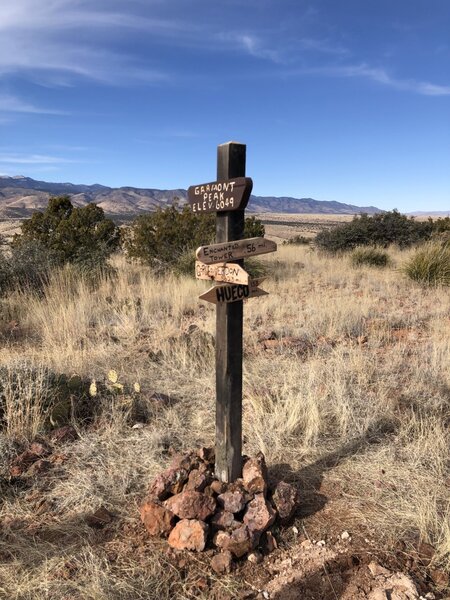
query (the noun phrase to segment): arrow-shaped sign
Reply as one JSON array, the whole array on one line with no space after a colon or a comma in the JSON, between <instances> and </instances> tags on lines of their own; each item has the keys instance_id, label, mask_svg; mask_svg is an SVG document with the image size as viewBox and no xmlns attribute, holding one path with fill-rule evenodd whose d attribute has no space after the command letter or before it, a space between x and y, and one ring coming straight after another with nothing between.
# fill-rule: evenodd
<instances>
[{"instance_id":1,"label":"arrow-shaped sign","mask_svg":"<svg viewBox=\"0 0 450 600\"><path fill-rule=\"evenodd\" d=\"M196 254L198 260L206 264L224 263L244 258L246 257L259 255L276 251L277 247L276 243L266 238L258 237L245 239L203 246L197 249Z\"/></svg>"},{"instance_id":2,"label":"arrow-shaped sign","mask_svg":"<svg viewBox=\"0 0 450 600\"><path fill-rule=\"evenodd\" d=\"M259 297L269 294L258 287L265 278L258 278L260 279L250 280L248 285L243 285L237 284L216 286L211 288L198 297L201 299L215 304L230 303L246 299L250 297Z\"/></svg>"},{"instance_id":3,"label":"arrow-shaped sign","mask_svg":"<svg viewBox=\"0 0 450 600\"><path fill-rule=\"evenodd\" d=\"M201 213L218 212L240 210L244 210L249 200L253 184L251 178L245 177L238 177L234 179L218 181L191 186L188 188L188 201L194 213Z\"/></svg>"},{"instance_id":4,"label":"arrow-shaped sign","mask_svg":"<svg viewBox=\"0 0 450 600\"><path fill-rule=\"evenodd\" d=\"M196 261L195 268L195 273L197 279L231 283L237 284L248 285L249 279L249 275L240 265L233 263L221 263L209 265L199 261Z\"/></svg>"}]
</instances>

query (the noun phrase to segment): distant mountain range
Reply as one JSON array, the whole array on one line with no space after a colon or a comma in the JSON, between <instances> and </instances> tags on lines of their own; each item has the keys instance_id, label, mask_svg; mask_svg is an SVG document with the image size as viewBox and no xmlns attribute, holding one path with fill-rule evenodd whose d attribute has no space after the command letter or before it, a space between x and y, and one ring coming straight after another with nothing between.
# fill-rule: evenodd
<instances>
[{"instance_id":1,"label":"distant mountain range","mask_svg":"<svg viewBox=\"0 0 450 600\"><path fill-rule=\"evenodd\" d=\"M81 185L69 183L52 183L21 176L0 176L0 219L11 218L23 218L28 216L34 211L44 209L50 196L70 194L73 205L82 206L94 202L103 208L106 214L124 220L171 205L176 197L180 206L187 202L187 190L183 189L162 190L127 187L113 188L97 184L91 185ZM248 207L248 211L260 213L305 213L342 214L377 213L382 211L374 206L360 207L333 201L320 201L309 198L302 198L263 196L251 196Z\"/></svg>"}]
</instances>

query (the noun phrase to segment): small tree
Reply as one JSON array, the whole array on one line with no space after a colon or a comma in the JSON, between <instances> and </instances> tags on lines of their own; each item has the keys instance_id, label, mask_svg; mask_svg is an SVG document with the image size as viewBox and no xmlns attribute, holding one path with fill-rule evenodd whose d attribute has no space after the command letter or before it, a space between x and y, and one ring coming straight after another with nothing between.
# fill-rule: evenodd
<instances>
[{"instance_id":1,"label":"small tree","mask_svg":"<svg viewBox=\"0 0 450 600\"><path fill-rule=\"evenodd\" d=\"M108 256L118 247L120 240L118 227L111 220L105 217L103 209L94 204L89 204L84 207L74 208L68 196L51 197L45 212L36 212L28 219L24 221L21 227L21 234L16 234L12 244L13 250L33 243L41 246L49 255L54 264L72 263L85 266L103 266Z\"/></svg>"},{"instance_id":2,"label":"small tree","mask_svg":"<svg viewBox=\"0 0 450 600\"><path fill-rule=\"evenodd\" d=\"M259 237L263 237L265 234L265 228L261 221L254 216L245 218L244 234L244 238Z\"/></svg>"},{"instance_id":3,"label":"small tree","mask_svg":"<svg viewBox=\"0 0 450 600\"><path fill-rule=\"evenodd\" d=\"M204 243L210 243L214 237L214 215L200 215L192 212L186 205L180 213L174 205L164 210L160 209L153 213L139 216L132 224L125 235L124 247L129 257L149 265L156 266L162 263L167 266L175 265L183 253Z\"/></svg>"},{"instance_id":4,"label":"small tree","mask_svg":"<svg viewBox=\"0 0 450 600\"><path fill-rule=\"evenodd\" d=\"M193 272L194 251L197 247L214 242L215 236L215 213L204 214L194 213L189 206L185 206L182 211L177 210L176 206L172 206L166 209L160 209L153 213L139 216L128 229L124 236L124 247L129 257L149 265L189 272ZM245 220L244 237L255 237L264 235L264 227L260 221L253 216Z\"/></svg>"}]
</instances>

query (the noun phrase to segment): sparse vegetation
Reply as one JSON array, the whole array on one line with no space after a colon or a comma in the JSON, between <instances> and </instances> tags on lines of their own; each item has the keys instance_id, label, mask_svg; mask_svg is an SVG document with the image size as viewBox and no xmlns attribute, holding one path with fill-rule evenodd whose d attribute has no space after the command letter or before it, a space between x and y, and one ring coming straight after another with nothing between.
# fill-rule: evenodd
<instances>
[{"instance_id":1,"label":"sparse vegetation","mask_svg":"<svg viewBox=\"0 0 450 600\"><path fill-rule=\"evenodd\" d=\"M350 259L353 266L358 267L366 266L384 268L390 263L389 254L385 251L375 248L369 248L364 247L360 248L356 248L351 252Z\"/></svg>"},{"instance_id":2,"label":"sparse vegetation","mask_svg":"<svg viewBox=\"0 0 450 600\"><path fill-rule=\"evenodd\" d=\"M311 243L312 239L302 235L296 235L289 238L289 239L284 242L284 244L289 245L308 245Z\"/></svg>"},{"instance_id":3,"label":"sparse vegetation","mask_svg":"<svg viewBox=\"0 0 450 600\"><path fill-rule=\"evenodd\" d=\"M422 284L430 286L435 286L439 285L450 286L450 243L431 242L416 250L414 254L405 263L403 269L409 278Z\"/></svg>"},{"instance_id":4,"label":"sparse vegetation","mask_svg":"<svg viewBox=\"0 0 450 600\"><path fill-rule=\"evenodd\" d=\"M416 220L412 217L408 217L395 210L370 216L366 214L355 216L352 221L331 229L322 231L316 236L315 243L322 250L333 253L352 250L359 246L379 246L385 248L393 244L402 248L406 248L429 239L433 232L433 221L421 222Z\"/></svg>"},{"instance_id":5,"label":"sparse vegetation","mask_svg":"<svg viewBox=\"0 0 450 600\"><path fill-rule=\"evenodd\" d=\"M112 258L117 278L101 277L95 289L66 269L52 271L40 295L26 289L11 290L0 301L0 375L8 407L23 407L4 416L1 433L3 502L0 514L4 534L0 542L0 597L31 600L54 599L66 596L79 600L184 599L200 595L195 583L210 572L200 557L186 567L177 567L158 541L148 540L139 521L138 508L151 478L170 461L169 448L176 451L214 442L214 308L196 299L208 284L183 276L157 276L152 267L128 263L120 256ZM439 289L416 287L391 269L352 269L348 261L310 252L309 248L285 245L274 255L261 260L277 273L261 286L271 294L245 304L244 452L249 455L264 451L272 474L299 484L304 510L295 525L317 541L348 529L356 539L371 538L370 554L393 553L400 539L405 545L401 555L410 555L420 539L434 546L433 569L450 568L450 541L448 491L449 404L450 297ZM10 480L10 468L27 440L52 430L47 407L54 406L53 376L63 387L60 397L69 400L70 408L63 421L75 424L80 439L54 450L48 472L26 474ZM244 584L235 576L211 577L207 594L238 596ZM87 526L85 517L103 505L115 515L111 524L99 530ZM280 529L281 554L298 544L291 531ZM388 253L398 263L399 251L390 248ZM95 380L95 396L88 392ZM265 338L276 343L264 347Z\"/></svg>"}]
</instances>

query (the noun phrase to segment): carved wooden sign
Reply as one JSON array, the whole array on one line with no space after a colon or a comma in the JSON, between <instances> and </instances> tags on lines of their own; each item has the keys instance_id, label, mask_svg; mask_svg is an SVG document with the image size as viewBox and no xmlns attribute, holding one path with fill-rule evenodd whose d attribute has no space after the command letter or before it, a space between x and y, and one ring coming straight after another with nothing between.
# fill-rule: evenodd
<instances>
[{"instance_id":1,"label":"carved wooden sign","mask_svg":"<svg viewBox=\"0 0 450 600\"><path fill-rule=\"evenodd\" d=\"M252 179L247 177L236 177L238 178L222 181L218 181L191 186L188 188L188 201L194 213L203 213L244 210L249 200L253 184Z\"/></svg>"},{"instance_id":2,"label":"carved wooden sign","mask_svg":"<svg viewBox=\"0 0 450 600\"><path fill-rule=\"evenodd\" d=\"M248 273L239 265L235 263L220 263L212 265L208 265L196 260L195 269L196 278L202 280L211 280L215 281L248 285L249 277Z\"/></svg>"},{"instance_id":3,"label":"carved wooden sign","mask_svg":"<svg viewBox=\"0 0 450 600\"><path fill-rule=\"evenodd\" d=\"M216 304L226 304L235 302L252 297L259 297L269 294L258 287L265 278L257 278L259 279L250 280L248 285L233 284L231 285L221 285L213 287L198 297L201 299Z\"/></svg>"},{"instance_id":4,"label":"carved wooden sign","mask_svg":"<svg viewBox=\"0 0 450 600\"><path fill-rule=\"evenodd\" d=\"M198 260L206 264L222 263L241 259L246 257L259 255L276 251L277 247L276 243L266 238L258 237L245 239L204 246L197 249L196 256Z\"/></svg>"}]
</instances>

